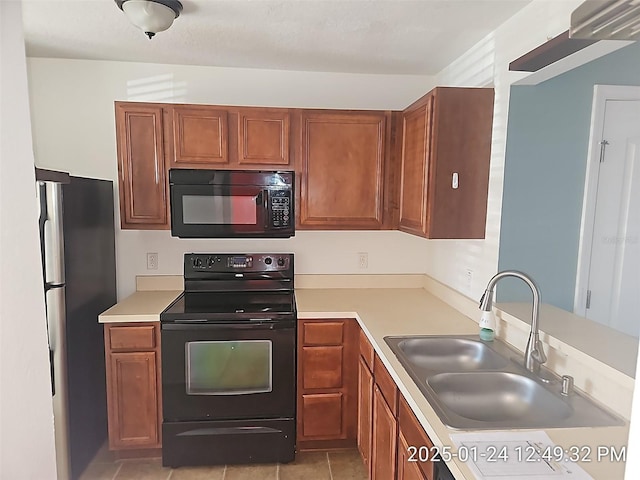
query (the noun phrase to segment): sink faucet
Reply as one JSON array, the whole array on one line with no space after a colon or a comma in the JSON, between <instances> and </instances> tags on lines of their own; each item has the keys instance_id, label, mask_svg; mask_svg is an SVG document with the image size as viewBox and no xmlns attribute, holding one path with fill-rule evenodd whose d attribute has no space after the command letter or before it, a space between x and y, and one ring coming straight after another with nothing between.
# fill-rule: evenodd
<instances>
[{"instance_id":1,"label":"sink faucet","mask_svg":"<svg viewBox=\"0 0 640 480\"><path fill-rule=\"evenodd\" d=\"M522 272L514 270L505 270L492 277L488 283L485 291L480 300L479 308L483 311L488 312L492 312L492 300L494 287L499 280L506 277L515 277L521 279L531 288L533 296L532 319L530 332L524 355L524 365L526 369L538 376L541 364L545 363L547 358L544 352L542 344L539 338L538 319L540 291L532 278Z\"/></svg>"}]
</instances>

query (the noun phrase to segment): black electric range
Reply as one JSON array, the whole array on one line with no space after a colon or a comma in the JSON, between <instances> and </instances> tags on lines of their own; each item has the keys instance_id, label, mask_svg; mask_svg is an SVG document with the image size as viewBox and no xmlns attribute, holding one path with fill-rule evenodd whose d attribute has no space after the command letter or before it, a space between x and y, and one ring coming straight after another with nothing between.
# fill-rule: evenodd
<instances>
[{"instance_id":1,"label":"black electric range","mask_svg":"<svg viewBox=\"0 0 640 480\"><path fill-rule=\"evenodd\" d=\"M241 463L286 462L293 460L295 451L296 369L296 326L297 316L294 289L294 254L184 254L185 292L161 313L163 414L163 464L169 466Z\"/></svg>"}]
</instances>

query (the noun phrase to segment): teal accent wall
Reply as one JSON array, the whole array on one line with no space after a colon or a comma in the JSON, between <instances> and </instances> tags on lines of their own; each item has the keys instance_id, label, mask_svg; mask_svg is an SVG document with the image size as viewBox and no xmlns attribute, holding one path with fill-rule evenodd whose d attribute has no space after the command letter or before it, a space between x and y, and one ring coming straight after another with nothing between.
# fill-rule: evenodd
<instances>
[{"instance_id":1,"label":"teal accent wall","mask_svg":"<svg viewBox=\"0 0 640 480\"><path fill-rule=\"evenodd\" d=\"M573 308L582 209L594 85L640 85L640 41L536 86L512 86L509 106L499 258L498 268L523 270L533 277L541 290L541 301L572 312ZM497 301L530 301L531 294L527 286L517 279L505 279L497 286Z\"/></svg>"}]
</instances>

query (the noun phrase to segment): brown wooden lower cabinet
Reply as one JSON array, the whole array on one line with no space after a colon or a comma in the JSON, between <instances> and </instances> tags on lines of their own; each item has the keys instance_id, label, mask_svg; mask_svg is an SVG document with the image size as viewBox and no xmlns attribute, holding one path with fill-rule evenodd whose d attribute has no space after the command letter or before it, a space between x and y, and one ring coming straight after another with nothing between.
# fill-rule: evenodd
<instances>
[{"instance_id":1,"label":"brown wooden lower cabinet","mask_svg":"<svg viewBox=\"0 0 640 480\"><path fill-rule=\"evenodd\" d=\"M147 324L105 324L104 330L105 346L109 447L112 450L145 449L161 448L161 427L160 332L160 323L155 322Z\"/></svg>"},{"instance_id":2,"label":"brown wooden lower cabinet","mask_svg":"<svg viewBox=\"0 0 640 480\"><path fill-rule=\"evenodd\" d=\"M366 337L361 330L359 343L358 392L358 448L369 474L370 480L434 480L433 464L429 458L434 452L432 443L405 400L399 393L395 383ZM414 446L416 455L412 455Z\"/></svg>"},{"instance_id":3,"label":"brown wooden lower cabinet","mask_svg":"<svg viewBox=\"0 0 640 480\"><path fill-rule=\"evenodd\" d=\"M359 363L358 390L358 429L357 440L358 448L365 464L366 471L370 472L371 446L372 413L373 401L373 389L374 383L373 376L363 358L360 356Z\"/></svg>"},{"instance_id":4,"label":"brown wooden lower cabinet","mask_svg":"<svg viewBox=\"0 0 640 480\"><path fill-rule=\"evenodd\" d=\"M416 460L416 456L412 456L408 446L410 446L401 429L398 434L397 455L397 480L423 480L428 479L423 474Z\"/></svg>"},{"instance_id":5,"label":"brown wooden lower cabinet","mask_svg":"<svg viewBox=\"0 0 640 480\"><path fill-rule=\"evenodd\" d=\"M374 388L372 424L371 480L392 480L396 478L397 423L394 415L384 398L377 384Z\"/></svg>"},{"instance_id":6,"label":"brown wooden lower cabinet","mask_svg":"<svg viewBox=\"0 0 640 480\"><path fill-rule=\"evenodd\" d=\"M355 446L357 433L357 393L358 325L355 319L305 319L298 322L298 361L297 388L298 392L297 423L297 446L299 450Z\"/></svg>"}]
</instances>

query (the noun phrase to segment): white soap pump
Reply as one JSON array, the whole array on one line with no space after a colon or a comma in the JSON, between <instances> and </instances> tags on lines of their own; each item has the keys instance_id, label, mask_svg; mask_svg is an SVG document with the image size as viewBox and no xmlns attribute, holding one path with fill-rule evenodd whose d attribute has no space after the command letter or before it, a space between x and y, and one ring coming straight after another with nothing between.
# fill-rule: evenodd
<instances>
[{"instance_id":1,"label":"white soap pump","mask_svg":"<svg viewBox=\"0 0 640 480\"><path fill-rule=\"evenodd\" d=\"M495 317L492 311L483 311L479 322L480 330L479 335L481 340L488 341L493 341L495 337L495 332L496 326Z\"/></svg>"}]
</instances>

